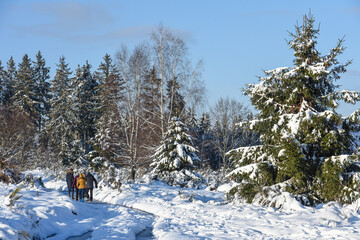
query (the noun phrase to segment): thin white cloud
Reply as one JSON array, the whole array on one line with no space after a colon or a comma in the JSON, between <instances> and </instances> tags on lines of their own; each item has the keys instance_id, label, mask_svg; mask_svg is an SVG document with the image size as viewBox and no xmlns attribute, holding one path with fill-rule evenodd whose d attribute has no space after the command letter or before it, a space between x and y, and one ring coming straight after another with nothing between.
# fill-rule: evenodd
<instances>
[{"instance_id":1,"label":"thin white cloud","mask_svg":"<svg viewBox=\"0 0 360 240\"><path fill-rule=\"evenodd\" d=\"M70 37L72 41L79 42L85 42L83 41L92 42L120 42L124 40L125 39L129 40L134 39L144 39L149 36L152 30L152 27L144 25L145 26L136 26L118 29L114 29L100 33L101 32L93 33L86 33L74 34L74 35Z\"/></svg>"},{"instance_id":2,"label":"thin white cloud","mask_svg":"<svg viewBox=\"0 0 360 240\"><path fill-rule=\"evenodd\" d=\"M31 20L23 23L10 23L2 26L12 30L13 36L19 38L28 36L46 38L59 39L77 44L81 43L92 44L100 42L108 43L119 42L130 40L142 40L148 38L149 34L153 31L155 27L146 24L142 25L130 26L124 27L121 11L125 11L119 4L111 5L111 10L105 6L92 2L71 2L67 1L61 2L50 2L31 2L21 5L15 3L9 6L14 15L26 13ZM183 30L171 29L175 34L180 36L186 40L193 41L191 32ZM119 8L118 14L114 15L113 8Z\"/></svg>"},{"instance_id":3,"label":"thin white cloud","mask_svg":"<svg viewBox=\"0 0 360 240\"><path fill-rule=\"evenodd\" d=\"M30 20L28 22L18 23L11 23L4 26L11 30L12 30L14 37L34 36L55 38L72 41L81 35L101 35L114 25L115 21L110 11L100 5L93 3L65 2L30 2L23 5L17 5L15 4L10 7L15 15L24 13L28 14Z\"/></svg>"},{"instance_id":4,"label":"thin white cloud","mask_svg":"<svg viewBox=\"0 0 360 240\"><path fill-rule=\"evenodd\" d=\"M50 16L54 18L54 26L58 29L92 29L112 24L113 20L110 12L106 9L98 4L92 3L66 2L48 2L46 3L29 3L29 9L35 13L47 16Z\"/></svg>"}]
</instances>

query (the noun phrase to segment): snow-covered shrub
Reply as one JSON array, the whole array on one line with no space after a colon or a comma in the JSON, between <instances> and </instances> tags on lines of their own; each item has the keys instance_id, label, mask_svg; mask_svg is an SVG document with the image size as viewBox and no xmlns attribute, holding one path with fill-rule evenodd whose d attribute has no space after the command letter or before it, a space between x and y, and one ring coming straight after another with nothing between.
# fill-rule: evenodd
<instances>
[{"instance_id":1,"label":"snow-covered shrub","mask_svg":"<svg viewBox=\"0 0 360 240\"><path fill-rule=\"evenodd\" d=\"M214 171L214 170L210 168L205 168L207 169L199 169L198 172L205 180L206 185L209 187L209 190L215 190L221 185L225 183L229 182L229 179L221 173L223 172L222 169L219 169L219 171Z\"/></svg>"},{"instance_id":2,"label":"snow-covered shrub","mask_svg":"<svg viewBox=\"0 0 360 240\"><path fill-rule=\"evenodd\" d=\"M120 190L120 189L122 185L121 178L122 180L122 170L106 159L102 157L97 157L93 159L92 160L89 165L88 170L95 172L98 178L99 186L99 187L104 186L110 186L111 188Z\"/></svg>"},{"instance_id":3,"label":"snow-covered shrub","mask_svg":"<svg viewBox=\"0 0 360 240\"><path fill-rule=\"evenodd\" d=\"M24 177L22 182L20 183L27 186L28 186L32 188L36 188L36 189L40 188L44 188L45 187L41 177L39 176L35 176L30 173L26 173Z\"/></svg>"},{"instance_id":4,"label":"snow-covered shrub","mask_svg":"<svg viewBox=\"0 0 360 240\"><path fill-rule=\"evenodd\" d=\"M183 169L179 171L163 172L162 173L160 177L160 180L166 183L171 186L182 187L198 189L205 188L206 186L206 182L204 178L199 174L190 171L185 169Z\"/></svg>"}]
</instances>

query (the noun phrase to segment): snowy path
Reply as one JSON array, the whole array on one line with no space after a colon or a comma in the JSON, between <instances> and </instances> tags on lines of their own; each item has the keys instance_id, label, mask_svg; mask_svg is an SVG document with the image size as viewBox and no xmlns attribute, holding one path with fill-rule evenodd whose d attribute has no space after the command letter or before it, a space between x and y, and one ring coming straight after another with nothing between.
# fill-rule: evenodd
<instances>
[{"instance_id":1,"label":"snowy path","mask_svg":"<svg viewBox=\"0 0 360 240\"><path fill-rule=\"evenodd\" d=\"M108 204L91 204L74 201L63 193L65 181L45 178L44 182L47 189L41 188L24 188L20 193L24 196L16 203L24 208L11 209L6 206L4 198L0 198L0 239L14 240L21 239L20 234L26 232L40 239L62 240L84 234L81 238L73 238L69 240L80 240L90 237L95 240L110 239L142 240L154 237L159 240L176 240L185 239L198 240L261 239L265 240L311 239L315 240L342 239L349 240L360 239L360 215L357 210L360 205L360 199L356 204L342 206L334 202L321 205L314 208L301 206L298 202L287 199L287 205L281 210L269 207L263 207L251 204L242 204L238 205L224 204L224 196L223 189L218 188L217 192L206 190L187 189L172 187L160 182L145 181L141 183L123 184L121 193L106 187L96 189L94 193L94 199ZM0 183L0 194L4 195L15 187ZM132 208L140 209L155 215L150 215ZM39 190L39 196L35 195Z\"/></svg>"},{"instance_id":2,"label":"snowy path","mask_svg":"<svg viewBox=\"0 0 360 240\"><path fill-rule=\"evenodd\" d=\"M5 198L0 198L0 239L27 239L20 236L26 232L36 239L58 240L71 239L69 240L81 239L111 239L118 239L135 240L137 234L142 232L147 229L151 229L154 220L153 216L136 210L116 205L104 203L96 204L84 203L72 200L62 190L63 182L55 183L62 188L51 188L53 183L45 182L46 188L27 188L20 191L22 197L17 201L16 205L12 210L6 207ZM8 192L10 188L14 189L15 186L9 186L5 184L0 184L0 192L3 196Z\"/></svg>"},{"instance_id":3,"label":"snowy path","mask_svg":"<svg viewBox=\"0 0 360 240\"><path fill-rule=\"evenodd\" d=\"M95 200L92 202L75 202L81 205L86 205L86 209L93 214L77 218L77 225L81 224L87 226L91 225L92 222L99 222L97 227L90 229L83 233L68 237L66 240L74 240L97 239L123 239L124 231L119 231L119 229L124 225L122 221L126 221L128 225L135 225L141 223L143 229L134 231L136 240L154 239L154 235L152 233L153 228L152 226L155 216L148 212L141 210L119 205L120 204L113 204ZM59 191L66 197L67 191ZM58 239L58 236L54 235L55 239ZM46 239L52 239L51 237ZM135 222L132 224L131 221ZM120 234L116 233L120 232Z\"/></svg>"},{"instance_id":4,"label":"snowy path","mask_svg":"<svg viewBox=\"0 0 360 240\"><path fill-rule=\"evenodd\" d=\"M129 210L134 212L134 216L136 216L137 220L136 219L137 222L139 218L141 218L141 222L145 224L146 227L135 235L136 240L145 240L154 239L154 235L152 233L153 228L152 225L154 221L155 216L153 214L140 210L122 206L118 205L111 204L94 200L94 201L90 203L88 202L85 204L89 204L89 207L100 210L102 212L109 212L109 209L116 207L119 209L120 208L125 208ZM72 236L69 237L65 240L78 240L93 239L96 234L93 229L88 231L80 235ZM101 220L107 222L112 221L110 216L108 220L108 215L107 213L105 218L99 217L104 220ZM98 227L96 231L102 230L101 229L101 227ZM111 228L107 228L108 231L111 231ZM82 222L87 223L87 221L82 220ZM107 236L110 238L113 236ZM103 224L99 224L100 226Z\"/></svg>"}]
</instances>

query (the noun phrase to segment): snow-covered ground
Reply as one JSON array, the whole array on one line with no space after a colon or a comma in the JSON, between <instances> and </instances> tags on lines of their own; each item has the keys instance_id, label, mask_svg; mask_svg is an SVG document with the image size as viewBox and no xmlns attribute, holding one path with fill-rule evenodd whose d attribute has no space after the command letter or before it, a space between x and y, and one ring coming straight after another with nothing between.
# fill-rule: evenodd
<instances>
[{"instance_id":1,"label":"snow-covered ground","mask_svg":"<svg viewBox=\"0 0 360 240\"><path fill-rule=\"evenodd\" d=\"M0 239L21 239L21 234L26 232L32 235L37 235L39 239L66 239L71 236L77 236L88 232L92 239L136 239L136 234L149 227L153 227L153 234L156 239L172 240L195 239L360 239L360 215L356 210L360 202L350 205L342 206L336 203L329 203L314 208L301 206L296 202L290 202L281 210L249 204L233 205L224 203L224 191L228 186L221 186L217 192L205 190L182 189L168 186L162 182L144 180L140 183L124 185L121 193L105 187L94 189L96 202L106 202L110 204L96 204L82 203L72 200L64 193L66 182L45 177L41 171L32 171L32 175L39 175L43 177L46 188L37 187L25 188L20 191L21 197L12 209L6 206L8 199L5 195L16 186L0 183ZM151 214L141 213L130 208L142 210Z\"/></svg>"}]
</instances>

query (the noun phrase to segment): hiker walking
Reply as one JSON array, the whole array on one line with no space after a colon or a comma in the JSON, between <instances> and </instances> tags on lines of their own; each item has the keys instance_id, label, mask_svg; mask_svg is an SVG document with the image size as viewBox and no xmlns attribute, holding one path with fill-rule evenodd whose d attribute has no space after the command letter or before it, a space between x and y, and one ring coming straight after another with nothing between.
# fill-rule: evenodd
<instances>
[{"instance_id":1,"label":"hiker walking","mask_svg":"<svg viewBox=\"0 0 360 240\"><path fill-rule=\"evenodd\" d=\"M94 184L92 183L95 183L95 188L97 188L97 181L93 175L89 172L88 171L85 178L86 180L86 194L89 201L92 201L93 199L93 192Z\"/></svg>"},{"instance_id":2,"label":"hiker walking","mask_svg":"<svg viewBox=\"0 0 360 240\"><path fill-rule=\"evenodd\" d=\"M73 169L71 168L67 171L66 175L66 179L68 190L68 196L74 198L74 189L73 184L74 180ZM70 194L71 192L71 196Z\"/></svg>"},{"instance_id":3,"label":"hiker walking","mask_svg":"<svg viewBox=\"0 0 360 240\"><path fill-rule=\"evenodd\" d=\"M76 198L75 198L77 202L79 199L79 189L77 187L77 179L79 178L79 174L77 174L74 178L74 180L72 186L74 189L75 187L75 191L76 193L75 194Z\"/></svg>"},{"instance_id":4,"label":"hiker walking","mask_svg":"<svg viewBox=\"0 0 360 240\"><path fill-rule=\"evenodd\" d=\"M84 202L85 186L85 179L83 174L80 174L78 178L77 177L77 181L76 185L79 191L79 196L80 202Z\"/></svg>"}]
</instances>

